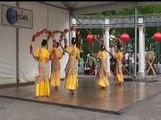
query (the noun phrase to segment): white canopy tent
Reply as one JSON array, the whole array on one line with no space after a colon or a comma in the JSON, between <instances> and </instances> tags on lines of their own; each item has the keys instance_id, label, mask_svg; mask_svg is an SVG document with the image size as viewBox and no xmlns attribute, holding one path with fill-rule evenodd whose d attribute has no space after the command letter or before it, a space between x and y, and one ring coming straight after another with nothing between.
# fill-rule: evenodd
<instances>
[{"instance_id":1,"label":"white canopy tent","mask_svg":"<svg viewBox=\"0 0 161 120\"><path fill-rule=\"evenodd\" d=\"M105 2L105 1L103 2L43 2L43 3L51 5L55 7L61 8L64 9L71 11L71 13L76 15L77 14L88 14L100 12L106 11L113 10L121 8L125 8L141 6L150 5L161 4L161 2L148 2L150 1L144 2L135 2L133 1L129 2L125 1L127 2L110 1Z\"/></svg>"},{"instance_id":2,"label":"white canopy tent","mask_svg":"<svg viewBox=\"0 0 161 120\"><path fill-rule=\"evenodd\" d=\"M161 4L161 2L118 2L114 1L100 2L57 2L52 1L54 2L19 2L19 7L27 9L32 9L33 11L33 18L34 24L32 29L26 29L20 28L18 33L14 28L9 27L1 26L0 32L1 38L1 42L0 49L1 47L0 55L2 56L0 59L1 63L0 64L0 77L8 78L7 77L15 79L18 83L20 78L21 82L26 82L34 80L32 79L37 73L36 63L33 59L29 53L29 43L32 35L38 30L45 28L49 28L50 30L61 29L67 28L71 26L71 21L72 15L87 14L95 13L122 8L131 7L135 7L145 5ZM12 2L8 3L2 2L1 4L6 4L14 6L16 6L16 2ZM63 66L66 62L66 57L64 57L62 61L61 62ZM64 77L63 67L61 76ZM3 51L8 51L5 55ZM6 36L3 35L7 33L10 33ZM5 80L4 83L8 83ZM12 49L7 49L7 48L11 48ZM13 80L10 81L13 82ZM14 45L17 44L19 45Z\"/></svg>"}]
</instances>

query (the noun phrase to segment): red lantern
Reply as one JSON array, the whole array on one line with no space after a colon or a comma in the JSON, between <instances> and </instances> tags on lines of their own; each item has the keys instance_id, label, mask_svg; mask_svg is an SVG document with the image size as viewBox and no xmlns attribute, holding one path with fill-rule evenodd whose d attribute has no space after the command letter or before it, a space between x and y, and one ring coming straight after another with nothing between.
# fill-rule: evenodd
<instances>
[{"instance_id":1,"label":"red lantern","mask_svg":"<svg viewBox=\"0 0 161 120\"><path fill-rule=\"evenodd\" d=\"M125 43L129 41L129 35L125 33L120 36L120 40Z\"/></svg>"},{"instance_id":2,"label":"red lantern","mask_svg":"<svg viewBox=\"0 0 161 120\"><path fill-rule=\"evenodd\" d=\"M89 42L93 42L94 38L95 37L91 34L90 33L87 37L87 41Z\"/></svg>"},{"instance_id":3,"label":"red lantern","mask_svg":"<svg viewBox=\"0 0 161 120\"><path fill-rule=\"evenodd\" d=\"M160 42L161 40L161 33L159 32L158 32L154 34L154 40Z\"/></svg>"}]
</instances>

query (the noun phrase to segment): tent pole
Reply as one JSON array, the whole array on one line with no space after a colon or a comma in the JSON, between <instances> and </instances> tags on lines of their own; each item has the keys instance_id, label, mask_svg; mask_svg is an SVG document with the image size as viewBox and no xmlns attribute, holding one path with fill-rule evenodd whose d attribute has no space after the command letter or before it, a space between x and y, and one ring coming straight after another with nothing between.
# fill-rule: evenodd
<instances>
[{"instance_id":1,"label":"tent pole","mask_svg":"<svg viewBox=\"0 0 161 120\"><path fill-rule=\"evenodd\" d=\"M69 21L69 27L72 27L72 15L70 10L69 14L70 12ZM71 42L70 40L72 39L72 34L73 33L69 32L69 44L70 46Z\"/></svg>"},{"instance_id":2,"label":"tent pole","mask_svg":"<svg viewBox=\"0 0 161 120\"><path fill-rule=\"evenodd\" d=\"M47 29L49 29L49 8L47 4Z\"/></svg>"},{"instance_id":3,"label":"tent pole","mask_svg":"<svg viewBox=\"0 0 161 120\"><path fill-rule=\"evenodd\" d=\"M135 68L134 66L135 70L134 73L136 74L133 76L137 77L137 7L135 7L135 17L134 21L136 22L134 22L135 28Z\"/></svg>"},{"instance_id":4,"label":"tent pole","mask_svg":"<svg viewBox=\"0 0 161 120\"><path fill-rule=\"evenodd\" d=\"M16 28L16 81L18 85L19 83L19 28ZM16 2L16 7L19 7L19 2Z\"/></svg>"}]
</instances>

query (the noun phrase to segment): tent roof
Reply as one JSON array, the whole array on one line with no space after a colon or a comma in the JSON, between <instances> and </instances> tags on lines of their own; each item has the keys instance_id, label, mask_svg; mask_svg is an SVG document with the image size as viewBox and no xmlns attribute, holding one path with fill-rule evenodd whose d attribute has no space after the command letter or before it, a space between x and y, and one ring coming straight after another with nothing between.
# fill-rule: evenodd
<instances>
[{"instance_id":1,"label":"tent roof","mask_svg":"<svg viewBox=\"0 0 161 120\"><path fill-rule=\"evenodd\" d=\"M51 1L53 2L43 2L43 3L51 5L57 7L64 9L69 10L74 14L88 14L92 13L101 12L105 11L112 10L120 8L124 8L140 6L151 5L157 4L161 4L161 2L153 2L155 1L151 2L148 1L144 2L138 2L134 1L130 2L125 1L121 2L115 1L108 1L104 2L106 1L100 2L79 2L81 1L73 2L69 2L63 1L57 2Z\"/></svg>"}]
</instances>

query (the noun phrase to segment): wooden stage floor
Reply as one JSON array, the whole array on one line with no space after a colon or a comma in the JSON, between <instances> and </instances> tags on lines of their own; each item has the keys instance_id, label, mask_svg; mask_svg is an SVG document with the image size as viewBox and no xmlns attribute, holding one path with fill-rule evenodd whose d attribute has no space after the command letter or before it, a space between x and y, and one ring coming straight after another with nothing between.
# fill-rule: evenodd
<instances>
[{"instance_id":1,"label":"wooden stage floor","mask_svg":"<svg viewBox=\"0 0 161 120\"><path fill-rule=\"evenodd\" d=\"M35 86L33 85L21 86L17 87L13 87L0 89L0 97L14 98L15 99L31 101L58 105L68 107L76 108L80 109L87 110L102 112L116 114L120 114L125 112L130 108L134 107L138 103L153 97L161 92L161 86L160 88L161 83L156 83L136 82L125 82L123 86L117 86L115 85L113 80L110 80L110 87L106 89L98 89L96 86L96 78L94 77L80 77L79 80L79 87L76 92L74 96L71 96L68 90L63 88L63 82L62 80L61 85L58 91L57 90L56 92L54 88L51 88L51 95L49 98L45 97L40 97L36 99L35 100L34 94L35 96Z\"/></svg>"}]
</instances>

